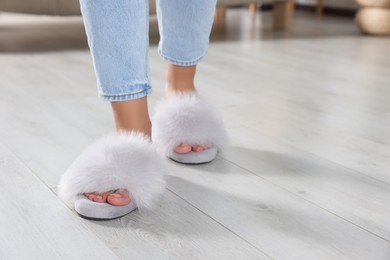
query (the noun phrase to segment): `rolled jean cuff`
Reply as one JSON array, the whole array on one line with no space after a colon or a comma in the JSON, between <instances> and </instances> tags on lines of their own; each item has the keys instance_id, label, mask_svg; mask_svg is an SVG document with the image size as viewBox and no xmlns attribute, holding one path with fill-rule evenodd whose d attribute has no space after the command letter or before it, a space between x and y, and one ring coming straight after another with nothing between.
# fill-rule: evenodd
<instances>
[{"instance_id":1,"label":"rolled jean cuff","mask_svg":"<svg viewBox=\"0 0 390 260\"><path fill-rule=\"evenodd\" d=\"M190 60L180 60L169 57L163 53L161 49L159 47L158 51L158 55L159 54L161 58L171 63L172 64L180 66L190 66L197 65L199 61L203 59L206 55L207 54L207 50L198 57L194 59Z\"/></svg>"},{"instance_id":2,"label":"rolled jean cuff","mask_svg":"<svg viewBox=\"0 0 390 260\"><path fill-rule=\"evenodd\" d=\"M101 99L106 101L117 102L131 100L142 98L148 95L152 92L152 89L150 85L146 84L142 84L140 85L129 86L126 88L119 88L122 89L127 89L130 91L123 93L117 93L113 94L103 93L99 91L98 96Z\"/></svg>"}]
</instances>

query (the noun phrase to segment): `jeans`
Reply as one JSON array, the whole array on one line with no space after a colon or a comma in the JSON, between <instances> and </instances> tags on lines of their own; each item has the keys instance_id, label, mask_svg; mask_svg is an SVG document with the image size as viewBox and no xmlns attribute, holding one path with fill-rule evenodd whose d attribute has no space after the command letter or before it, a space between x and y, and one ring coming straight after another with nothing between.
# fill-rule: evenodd
<instances>
[{"instance_id":1,"label":"jeans","mask_svg":"<svg viewBox=\"0 0 390 260\"><path fill-rule=\"evenodd\" d=\"M81 9L98 85L98 96L104 100L111 101L125 101L144 97L151 92L151 83L148 57L149 45L149 19L148 0L80 0ZM191 66L196 64L206 55L217 0L156 0L160 39L158 47L158 53L164 59L173 64L181 66Z\"/></svg>"}]
</instances>

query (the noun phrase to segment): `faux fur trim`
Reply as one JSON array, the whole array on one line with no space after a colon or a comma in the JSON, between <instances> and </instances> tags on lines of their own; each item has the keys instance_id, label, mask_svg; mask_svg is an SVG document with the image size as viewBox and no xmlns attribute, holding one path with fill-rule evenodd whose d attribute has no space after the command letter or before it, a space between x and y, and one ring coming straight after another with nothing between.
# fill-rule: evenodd
<instances>
[{"instance_id":1,"label":"faux fur trim","mask_svg":"<svg viewBox=\"0 0 390 260\"><path fill-rule=\"evenodd\" d=\"M100 193L117 189L127 189L135 203L140 210L144 208L148 209L152 207L160 196L164 191L166 183L165 176L167 172L163 158L159 156L147 137L140 133L115 133L103 137L99 139L86 148L63 175L60 180L58 189L60 197L67 199L75 199L76 195L88 192L96 192Z\"/></svg>"},{"instance_id":2,"label":"faux fur trim","mask_svg":"<svg viewBox=\"0 0 390 260\"><path fill-rule=\"evenodd\" d=\"M198 97L197 93L171 95L165 99L157 103L154 115L152 119L152 139L158 148L162 152L167 156L181 143L186 143L192 145L209 145L214 146L220 149L226 144L228 136L220 115L213 105L205 100Z\"/></svg>"}]
</instances>

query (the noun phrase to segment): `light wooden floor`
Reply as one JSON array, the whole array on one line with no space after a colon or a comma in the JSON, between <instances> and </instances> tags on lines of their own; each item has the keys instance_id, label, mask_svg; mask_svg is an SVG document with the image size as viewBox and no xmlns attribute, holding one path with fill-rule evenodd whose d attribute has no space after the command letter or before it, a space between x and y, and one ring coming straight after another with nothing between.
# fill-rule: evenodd
<instances>
[{"instance_id":1,"label":"light wooden floor","mask_svg":"<svg viewBox=\"0 0 390 260\"><path fill-rule=\"evenodd\" d=\"M388 38L359 36L351 19L329 18L317 20L310 14L297 13L291 33L272 32L270 14L250 18L246 10L228 12L228 22L225 34L214 35L207 58L200 64L197 84L200 92L214 101L221 110L233 143L210 164L199 166L184 166L169 162L170 172L167 189L160 207L155 211L140 215L135 212L121 219L109 222L86 221L77 216L70 205L65 205L56 195L56 186L60 176L72 161L89 142L114 129L109 104L97 99L94 75L80 17L66 18L36 17L0 14L0 259L288 259L343 259L390 260L390 42ZM154 92L149 98L152 112L156 100L162 96L165 63L156 54L157 30L155 19L151 23L151 68Z\"/></svg>"}]
</instances>

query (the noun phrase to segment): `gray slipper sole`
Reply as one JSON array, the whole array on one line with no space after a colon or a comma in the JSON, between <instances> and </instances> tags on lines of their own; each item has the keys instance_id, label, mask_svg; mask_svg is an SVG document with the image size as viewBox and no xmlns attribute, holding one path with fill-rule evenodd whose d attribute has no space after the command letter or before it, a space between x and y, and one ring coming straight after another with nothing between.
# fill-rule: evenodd
<instances>
[{"instance_id":1,"label":"gray slipper sole","mask_svg":"<svg viewBox=\"0 0 390 260\"><path fill-rule=\"evenodd\" d=\"M80 194L76 198L74 206L77 213L82 217L86 219L93 220L103 221L104 220L111 220L122 217L128 214L133 211L137 208L135 203L131 202L130 204L123 206L114 206L107 203L100 203L94 202L86 198L84 195Z\"/></svg>"},{"instance_id":2,"label":"gray slipper sole","mask_svg":"<svg viewBox=\"0 0 390 260\"><path fill-rule=\"evenodd\" d=\"M171 152L169 156L170 159L179 163L192 165L203 164L211 162L216 156L218 151L216 147L212 147L208 149L200 152L193 152L182 154L180 154L175 152Z\"/></svg>"}]
</instances>

